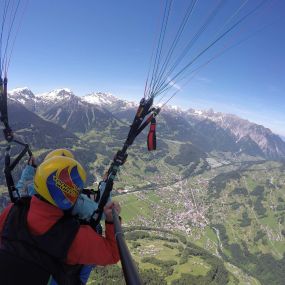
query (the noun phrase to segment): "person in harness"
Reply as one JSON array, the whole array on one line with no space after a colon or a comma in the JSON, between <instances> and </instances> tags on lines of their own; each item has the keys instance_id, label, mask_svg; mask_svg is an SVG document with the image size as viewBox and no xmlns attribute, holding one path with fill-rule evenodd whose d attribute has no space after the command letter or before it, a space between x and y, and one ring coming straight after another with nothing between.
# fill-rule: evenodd
<instances>
[{"instance_id":1,"label":"person in harness","mask_svg":"<svg viewBox=\"0 0 285 285\"><path fill-rule=\"evenodd\" d=\"M105 220L105 237L98 234L88 225L80 225L78 218L71 214L86 180L86 174L82 166L73 158L65 156L57 156L47 159L37 167L34 180L36 195L24 197L6 207L0 217L0 284L12 285L21 283L33 285L47 285L51 280L51 276L60 285L72 285L83 284L78 275L83 265L90 265L95 264L103 266L117 263L120 258L115 238L112 213L113 207L120 214L120 205L115 202L108 202L104 208Z\"/></svg>"},{"instance_id":2,"label":"person in harness","mask_svg":"<svg viewBox=\"0 0 285 285\"><path fill-rule=\"evenodd\" d=\"M16 185L17 190L20 197L32 196L37 193L34 188L34 178L36 171L36 162L33 156L29 158L29 159L27 164L23 170L20 178ZM72 215L79 217L80 221L84 223L89 222L92 216L98 207L98 203L91 199L85 194L81 193L78 198L72 210ZM69 157L75 159L73 154L69 149L59 148L61 149L56 149L50 152L45 156L44 161L53 157L61 156ZM83 265L79 273L79 277L82 283L82 284L86 284L93 269L95 265ZM56 280L52 279L49 285L57 285ZM102 228L98 227L95 230L101 234L100 229ZM103 215L101 220L104 220L105 216ZM111 201L111 198L108 200Z\"/></svg>"},{"instance_id":3,"label":"person in harness","mask_svg":"<svg viewBox=\"0 0 285 285\"><path fill-rule=\"evenodd\" d=\"M36 171L36 165L35 158L32 156L23 170L20 178L16 185L19 197L23 197L30 196L36 194L34 183L34 178ZM72 213L74 216L78 216L80 220L89 222L92 216L98 207L98 203L91 199L85 194L80 193L73 208L72 209ZM50 152L45 156L44 161L54 157L59 156L69 157L75 159L73 153L67 149L61 148L60 149L56 149ZM108 200L111 201L111 196ZM104 220L104 214L102 218Z\"/></svg>"}]
</instances>

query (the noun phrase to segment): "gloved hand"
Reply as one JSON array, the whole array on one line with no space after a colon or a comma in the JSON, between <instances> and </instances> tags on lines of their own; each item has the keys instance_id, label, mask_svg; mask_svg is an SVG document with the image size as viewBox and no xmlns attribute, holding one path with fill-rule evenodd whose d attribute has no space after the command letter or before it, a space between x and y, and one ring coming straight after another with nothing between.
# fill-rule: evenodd
<instances>
[{"instance_id":1,"label":"gloved hand","mask_svg":"<svg viewBox=\"0 0 285 285\"><path fill-rule=\"evenodd\" d=\"M105 205L104 209L104 213L106 217L106 222L113 222L113 219L112 210L114 208L119 216L119 213L120 215L121 209L119 202L115 201L113 202L109 202Z\"/></svg>"},{"instance_id":2,"label":"gloved hand","mask_svg":"<svg viewBox=\"0 0 285 285\"><path fill-rule=\"evenodd\" d=\"M30 165L35 168L37 167L35 157L31 156L28 160L27 164Z\"/></svg>"},{"instance_id":3,"label":"gloved hand","mask_svg":"<svg viewBox=\"0 0 285 285\"><path fill-rule=\"evenodd\" d=\"M26 166L22 172L21 177L16 186L18 193L20 197L29 196L31 196L36 193L34 189L34 183L33 179L35 174L35 168L30 165L26 165Z\"/></svg>"},{"instance_id":4,"label":"gloved hand","mask_svg":"<svg viewBox=\"0 0 285 285\"><path fill-rule=\"evenodd\" d=\"M91 199L86 195L84 194L80 194L76 202L72 211L72 215L76 215L81 219L89 222L92 215L98 207L98 203Z\"/></svg>"}]
</instances>

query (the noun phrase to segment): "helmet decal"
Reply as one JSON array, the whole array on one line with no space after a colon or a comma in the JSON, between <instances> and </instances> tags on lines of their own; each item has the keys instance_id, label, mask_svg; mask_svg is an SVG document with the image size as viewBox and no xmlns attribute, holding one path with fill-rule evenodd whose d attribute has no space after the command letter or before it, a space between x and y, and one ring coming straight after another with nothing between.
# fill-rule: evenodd
<instances>
[{"instance_id":1,"label":"helmet decal","mask_svg":"<svg viewBox=\"0 0 285 285\"><path fill-rule=\"evenodd\" d=\"M49 192L53 199L56 204L62 209L67 209L71 207L75 202L78 196L79 189L83 187L83 182L78 172L77 166L74 166L69 173L70 166L65 168L60 171L56 171L49 175L47 179L47 185Z\"/></svg>"},{"instance_id":2,"label":"helmet decal","mask_svg":"<svg viewBox=\"0 0 285 285\"><path fill-rule=\"evenodd\" d=\"M56 176L53 178L55 181L58 187L62 189L63 192L68 193L68 192L72 195L73 190L74 192L74 187L75 189L77 188L76 185L74 185L73 181L72 181L69 173L68 170L69 167L67 167L60 171L58 177Z\"/></svg>"},{"instance_id":3,"label":"helmet decal","mask_svg":"<svg viewBox=\"0 0 285 285\"><path fill-rule=\"evenodd\" d=\"M83 189L82 188L84 187L84 183L80 175L79 176L78 167L76 166L71 169L70 175L72 178L73 183L77 186L77 188Z\"/></svg>"}]
</instances>

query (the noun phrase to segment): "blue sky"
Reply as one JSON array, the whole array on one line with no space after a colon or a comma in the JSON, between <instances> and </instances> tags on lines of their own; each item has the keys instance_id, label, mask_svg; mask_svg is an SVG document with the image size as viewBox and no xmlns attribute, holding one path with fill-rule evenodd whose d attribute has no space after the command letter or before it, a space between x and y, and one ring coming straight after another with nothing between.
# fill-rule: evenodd
<instances>
[{"instance_id":1,"label":"blue sky","mask_svg":"<svg viewBox=\"0 0 285 285\"><path fill-rule=\"evenodd\" d=\"M45 92L57 88L66 87L72 89L76 95L83 95L95 91L109 92L120 98L137 101L142 97L150 62L154 40L157 36L157 28L161 13L161 1L157 0L86 0L82 1L68 0L29 0L12 56L8 75L9 79L9 89L27 86L35 93ZM275 132L285 136L285 115L284 111L285 101L285 31L285 0L270 0L244 23L233 35L204 55L205 62L222 49L224 45L233 45L242 41L240 44L228 50L205 67L176 95L170 103L185 108L213 109L217 111L233 113L270 128ZM251 7L262 2L258 0L240 1L227 0L222 10L192 53L198 52L224 22L226 15L232 13L237 5L245 3ZM189 2L185 0L174 0L172 19L168 33L168 39L173 38L175 27ZM192 26L197 26L200 19L206 18L209 12L220 1L212 0L199 0L200 7L192 22Z\"/></svg>"}]
</instances>

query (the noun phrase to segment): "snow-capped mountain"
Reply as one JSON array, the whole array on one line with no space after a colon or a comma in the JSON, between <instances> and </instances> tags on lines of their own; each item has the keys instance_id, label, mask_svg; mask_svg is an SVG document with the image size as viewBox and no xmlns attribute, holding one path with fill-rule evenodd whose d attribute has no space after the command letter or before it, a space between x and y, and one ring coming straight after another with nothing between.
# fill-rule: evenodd
<instances>
[{"instance_id":1,"label":"snow-capped mountain","mask_svg":"<svg viewBox=\"0 0 285 285\"><path fill-rule=\"evenodd\" d=\"M50 108L54 106L55 104L68 102L73 99L77 98L77 97L70 89L66 88L61 88L63 89L56 89L52 91L35 95L36 99L36 112L41 113L42 113L46 111Z\"/></svg>"},{"instance_id":2,"label":"snow-capped mountain","mask_svg":"<svg viewBox=\"0 0 285 285\"><path fill-rule=\"evenodd\" d=\"M98 130L99 129L106 128L114 119L111 113L98 104L91 104L84 100L80 97L75 95L70 89L66 88L58 89L45 93L34 95L32 91L26 88L21 88L11 91L8 95L10 99L22 104L29 110L41 115L45 119L57 124L70 131L75 132L85 132L93 128ZM104 96L104 93L97 93L99 94L97 102L105 102L104 106L108 106L105 104L112 104L111 95L106 94L106 97L110 100L103 100ZM94 96L93 95L94 102L96 101ZM113 102L115 101L115 97L113 97Z\"/></svg>"},{"instance_id":3,"label":"snow-capped mountain","mask_svg":"<svg viewBox=\"0 0 285 285\"><path fill-rule=\"evenodd\" d=\"M234 115L214 112L212 109L206 111L190 109L186 111L174 106L164 106L163 111L160 116L161 120L160 127L162 137L183 140L181 141L189 140L204 151L209 152L213 150L226 151L237 153L244 153L257 156L261 156L272 159L285 158L285 142L278 136L274 134L268 129L264 127L240 118ZM110 93L95 92L82 97L77 96L70 90L66 88L58 89L42 94L34 95L32 91L27 88L19 88L8 93L11 99L20 103L30 110L39 114L44 118L57 124L70 131L75 132L85 133L93 129L98 130L102 130L112 126L118 123L117 119L130 122L134 115L137 104L133 102L128 102L117 98Z\"/></svg>"},{"instance_id":4,"label":"snow-capped mountain","mask_svg":"<svg viewBox=\"0 0 285 285\"><path fill-rule=\"evenodd\" d=\"M232 114L228 114L217 112L215 112L211 109L206 111L196 110L190 110L186 111L192 118L196 118L199 122L209 120L213 122L218 126L227 131L234 137L237 143L243 142L245 141L249 142L250 140L257 145L265 156L270 158L277 159L275 158L285 157L285 144L278 135L273 134L271 130L261 125L256 124Z\"/></svg>"},{"instance_id":5,"label":"snow-capped mountain","mask_svg":"<svg viewBox=\"0 0 285 285\"><path fill-rule=\"evenodd\" d=\"M93 105L81 100L81 98L75 96L66 101L59 102L55 104L45 111L42 115L44 118L60 125L64 128L70 131L75 132L85 133L92 129L98 130L102 130L107 127L115 120L111 112L108 111L99 106Z\"/></svg>"},{"instance_id":6,"label":"snow-capped mountain","mask_svg":"<svg viewBox=\"0 0 285 285\"><path fill-rule=\"evenodd\" d=\"M54 90L50 92L39 94L34 94L29 88L25 87L23 88L18 88L11 90L8 94L8 98L12 100L20 103L25 106L29 110L38 113L43 113L48 109L56 104L61 102L61 103L70 101L71 99L76 97L73 92L69 89L65 88L59 89Z\"/></svg>"},{"instance_id":7,"label":"snow-capped mountain","mask_svg":"<svg viewBox=\"0 0 285 285\"><path fill-rule=\"evenodd\" d=\"M20 103L26 107L28 109L32 111L35 111L35 108L36 98L33 92L27 87L22 87L24 88L16 88L9 92L8 97L14 101L16 101Z\"/></svg>"},{"instance_id":8,"label":"snow-capped mountain","mask_svg":"<svg viewBox=\"0 0 285 285\"><path fill-rule=\"evenodd\" d=\"M21 104L15 100L8 99L8 103L9 121L11 127L16 134L18 139L24 142L28 142L33 146L37 146L37 148L56 148L70 145L70 143L75 143L79 140L73 133L68 131L64 129L58 125L43 119L33 112L30 111Z\"/></svg>"},{"instance_id":9,"label":"snow-capped mountain","mask_svg":"<svg viewBox=\"0 0 285 285\"><path fill-rule=\"evenodd\" d=\"M111 94L109 93L95 92L97 93L94 93L88 94L82 97L82 100L91 104L97 105L104 106L116 103L119 100Z\"/></svg>"},{"instance_id":10,"label":"snow-capped mountain","mask_svg":"<svg viewBox=\"0 0 285 285\"><path fill-rule=\"evenodd\" d=\"M117 98L111 94L109 93L96 92L83 96L82 99L83 101L88 103L106 108L111 108L110 112L111 111L121 111L125 109L136 108L137 104L138 103L125 101Z\"/></svg>"},{"instance_id":11,"label":"snow-capped mountain","mask_svg":"<svg viewBox=\"0 0 285 285\"><path fill-rule=\"evenodd\" d=\"M64 88L60 89L56 89L52 91L36 95L37 99L42 101L45 102L51 102L55 104L62 101L67 101L74 97L75 96L73 92L69 89L67 88Z\"/></svg>"}]
</instances>

